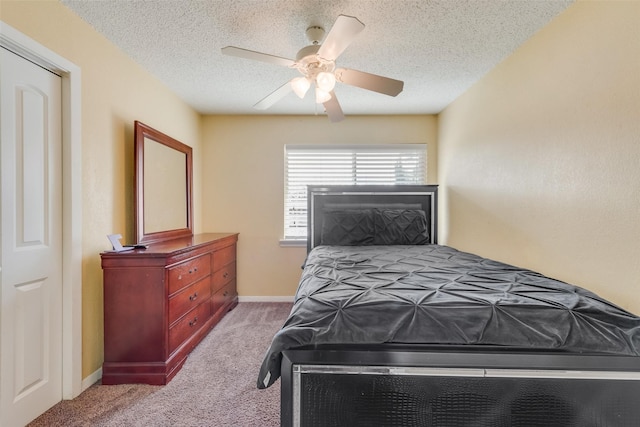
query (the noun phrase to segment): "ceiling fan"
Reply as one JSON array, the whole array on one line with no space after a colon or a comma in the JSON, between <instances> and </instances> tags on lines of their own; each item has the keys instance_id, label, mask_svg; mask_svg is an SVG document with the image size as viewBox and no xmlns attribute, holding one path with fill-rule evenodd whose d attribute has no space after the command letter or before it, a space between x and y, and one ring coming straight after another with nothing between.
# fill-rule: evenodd
<instances>
[{"instance_id":1,"label":"ceiling fan","mask_svg":"<svg viewBox=\"0 0 640 427\"><path fill-rule=\"evenodd\" d=\"M260 61L297 69L302 75L292 79L258 102L253 107L257 109L267 109L293 90L302 99L311 86L314 86L316 103L322 103L329 118L333 122L344 120L344 114L334 91L335 82L339 82L391 96L397 96L403 89L404 82L389 78L356 70L344 68L336 68L336 59L349 45L358 34L364 29L365 25L355 17L339 15L333 26L322 43L325 32L321 26L311 26L305 32L311 44L303 48L297 53L295 61L290 59L231 46L222 48L222 54Z\"/></svg>"}]
</instances>

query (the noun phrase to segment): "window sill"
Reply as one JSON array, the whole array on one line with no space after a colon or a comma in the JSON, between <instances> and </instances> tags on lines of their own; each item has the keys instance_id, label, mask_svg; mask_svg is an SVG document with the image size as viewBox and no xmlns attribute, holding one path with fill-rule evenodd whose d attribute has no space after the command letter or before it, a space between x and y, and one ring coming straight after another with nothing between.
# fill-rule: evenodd
<instances>
[{"instance_id":1,"label":"window sill","mask_svg":"<svg viewBox=\"0 0 640 427\"><path fill-rule=\"evenodd\" d=\"M281 239L279 242L280 247L306 247L307 245L307 240L305 239Z\"/></svg>"}]
</instances>

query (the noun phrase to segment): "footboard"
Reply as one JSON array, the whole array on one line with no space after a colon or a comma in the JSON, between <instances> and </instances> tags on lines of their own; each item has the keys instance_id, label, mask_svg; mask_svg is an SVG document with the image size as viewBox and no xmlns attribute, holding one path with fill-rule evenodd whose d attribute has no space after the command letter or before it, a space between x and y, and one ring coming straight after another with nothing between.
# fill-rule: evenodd
<instances>
[{"instance_id":1,"label":"footboard","mask_svg":"<svg viewBox=\"0 0 640 427\"><path fill-rule=\"evenodd\" d=\"M480 351L459 351L371 350L309 349L285 351L283 359L281 413L283 426L460 426L636 426L640 417L640 358L560 353L539 353Z\"/></svg>"}]
</instances>

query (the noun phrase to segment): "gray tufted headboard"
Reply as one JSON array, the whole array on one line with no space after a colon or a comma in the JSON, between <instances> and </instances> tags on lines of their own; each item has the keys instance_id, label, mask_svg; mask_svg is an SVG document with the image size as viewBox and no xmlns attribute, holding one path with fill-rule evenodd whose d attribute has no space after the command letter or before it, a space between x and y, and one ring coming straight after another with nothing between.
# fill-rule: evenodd
<instances>
[{"instance_id":1,"label":"gray tufted headboard","mask_svg":"<svg viewBox=\"0 0 640 427\"><path fill-rule=\"evenodd\" d=\"M352 185L350 186L308 186L307 213L307 228L308 232L307 251L320 244L320 238L325 214L328 210L343 209L347 210L370 209L374 208L381 209L402 209L421 210L425 211L429 233L429 243L437 244L437 185L401 185L397 186L379 185Z\"/></svg>"}]
</instances>

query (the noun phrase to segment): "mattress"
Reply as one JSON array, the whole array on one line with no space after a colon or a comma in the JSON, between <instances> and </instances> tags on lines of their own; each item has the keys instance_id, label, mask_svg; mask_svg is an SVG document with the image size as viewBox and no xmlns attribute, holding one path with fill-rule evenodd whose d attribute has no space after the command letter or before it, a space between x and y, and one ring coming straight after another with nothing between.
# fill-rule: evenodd
<instances>
[{"instance_id":1,"label":"mattress","mask_svg":"<svg viewBox=\"0 0 640 427\"><path fill-rule=\"evenodd\" d=\"M545 276L536 272L502 263L440 245L388 246L317 246L308 254L291 313L281 330L275 335L263 361L257 384L259 389L268 387L279 378L283 350L311 345L336 344L378 344L387 343L468 346L495 346L507 349L564 351L579 353L640 356L640 318L587 290Z\"/></svg>"}]
</instances>

